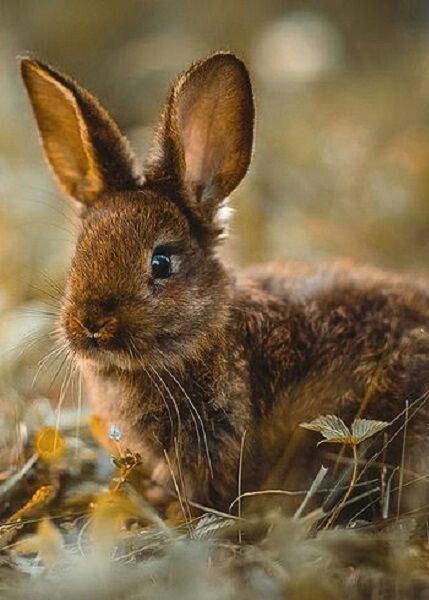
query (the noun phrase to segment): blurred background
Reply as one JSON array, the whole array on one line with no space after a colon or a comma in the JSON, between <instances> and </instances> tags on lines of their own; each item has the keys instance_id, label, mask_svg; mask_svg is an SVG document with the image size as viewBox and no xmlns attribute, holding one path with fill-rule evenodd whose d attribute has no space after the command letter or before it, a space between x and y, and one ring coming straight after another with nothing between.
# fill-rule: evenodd
<instances>
[{"instance_id":1,"label":"blurred background","mask_svg":"<svg viewBox=\"0 0 429 600\"><path fill-rule=\"evenodd\" d=\"M228 250L238 264L275 259L325 260L336 255L426 274L429 245L429 3L424 0L256 0L169 1L165 0L0 0L0 420L18 423L16 413L28 398L57 398L62 377L54 377L60 363L37 363L53 347L48 335L53 326L49 313L56 302L56 286L62 286L73 241L73 221L70 208L52 181L44 163L29 105L18 75L16 55L29 51L70 73L100 98L144 157L163 98L173 77L196 59L217 48L233 49L246 60L253 78L258 116L254 160L248 177L232 197L237 211Z\"/></svg>"}]
</instances>

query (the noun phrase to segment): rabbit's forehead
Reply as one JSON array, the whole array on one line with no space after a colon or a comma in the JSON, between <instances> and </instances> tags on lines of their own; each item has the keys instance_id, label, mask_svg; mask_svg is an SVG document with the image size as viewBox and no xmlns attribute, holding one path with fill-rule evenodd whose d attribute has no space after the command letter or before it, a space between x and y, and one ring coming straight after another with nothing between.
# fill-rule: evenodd
<instances>
[{"instance_id":1,"label":"rabbit's forehead","mask_svg":"<svg viewBox=\"0 0 429 600\"><path fill-rule=\"evenodd\" d=\"M95 212L84 225L81 240L81 246L91 245L96 241L108 246L113 246L131 252L135 249L140 251L146 247L150 250L155 244L171 241L180 240L190 235L190 228L187 219L176 205L170 199L151 195L137 194L125 199L118 199Z\"/></svg>"}]
</instances>

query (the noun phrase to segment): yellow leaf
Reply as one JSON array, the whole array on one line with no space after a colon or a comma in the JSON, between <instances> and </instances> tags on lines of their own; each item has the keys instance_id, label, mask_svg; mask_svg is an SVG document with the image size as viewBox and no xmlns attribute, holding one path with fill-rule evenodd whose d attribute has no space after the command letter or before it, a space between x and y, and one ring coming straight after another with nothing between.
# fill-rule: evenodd
<instances>
[{"instance_id":1,"label":"yellow leaf","mask_svg":"<svg viewBox=\"0 0 429 600\"><path fill-rule=\"evenodd\" d=\"M53 427L46 427L38 431L36 435L34 444L35 448L42 460L49 462L58 462L64 454L65 448L65 442L63 437L57 429Z\"/></svg>"}]
</instances>

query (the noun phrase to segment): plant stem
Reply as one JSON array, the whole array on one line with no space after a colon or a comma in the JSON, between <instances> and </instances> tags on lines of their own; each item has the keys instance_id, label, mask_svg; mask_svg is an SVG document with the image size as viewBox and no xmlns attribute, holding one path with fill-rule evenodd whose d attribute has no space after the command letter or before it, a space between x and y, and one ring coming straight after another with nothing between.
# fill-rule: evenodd
<instances>
[{"instance_id":1,"label":"plant stem","mask_svg":"<svg viewBox=\"0 0 429 600\"><path fill-rule=\"evenodd\" d=\"M332 525L335 521L339 515L345 504L350 496L357 479L358 464L357 451L357 445L353 443L352 447L353 455L353 469L349 485L341 501L333 511L331 515L326 523L325 528L326 529Z\"/></svg>"}]
</instances>

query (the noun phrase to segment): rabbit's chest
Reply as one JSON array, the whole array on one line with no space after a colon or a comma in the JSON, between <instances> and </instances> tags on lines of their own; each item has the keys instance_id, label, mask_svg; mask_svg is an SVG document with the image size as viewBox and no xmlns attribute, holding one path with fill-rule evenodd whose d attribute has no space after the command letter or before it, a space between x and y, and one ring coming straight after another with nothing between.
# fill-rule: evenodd
<instances>
[{"instance_id":1,"label":"rabbit's chest","mask_svg":"<svg viewBox=\"0 0 429 600\"><path fill-rule=\"evenodd\" d=\"M154 467L159 461L162 456L162 437L166 435L161 425L164 421L164 416L159 409L159 400L148 386L137 385L130 381L124 381L119 378L96 373L90 368L85 368L83 372L87 394L96 414L101 417L106 424L108 431L114 428L122 446L134 452L138 452L142 455L147 466Z\"/></svg>"},{"instance_id":2,"label":"rabbit's chest","mask_svg":"<svg viewBox=\"0 0 429 600\"><path fill-rule=\"evenodd\" d=\"M215 446L225 429L235 430L238 420L244 427L248 419L248 412L246 406L249 402L250 391L245 378L238 377L236 372L232 385L214 377L211 382L203 379L181 380L171 372L148 378L144 376L126 380L112 375L95 372L90 367L83 370L87 393L96 413L104 419L110 427L115 426L121 433L124 446L141 453L143 449L159 457L163 457L165 451L174 450L175 443L181 443L182 453L202 454L207 455L207 445Z\"/></svg>"}]
</instances>

